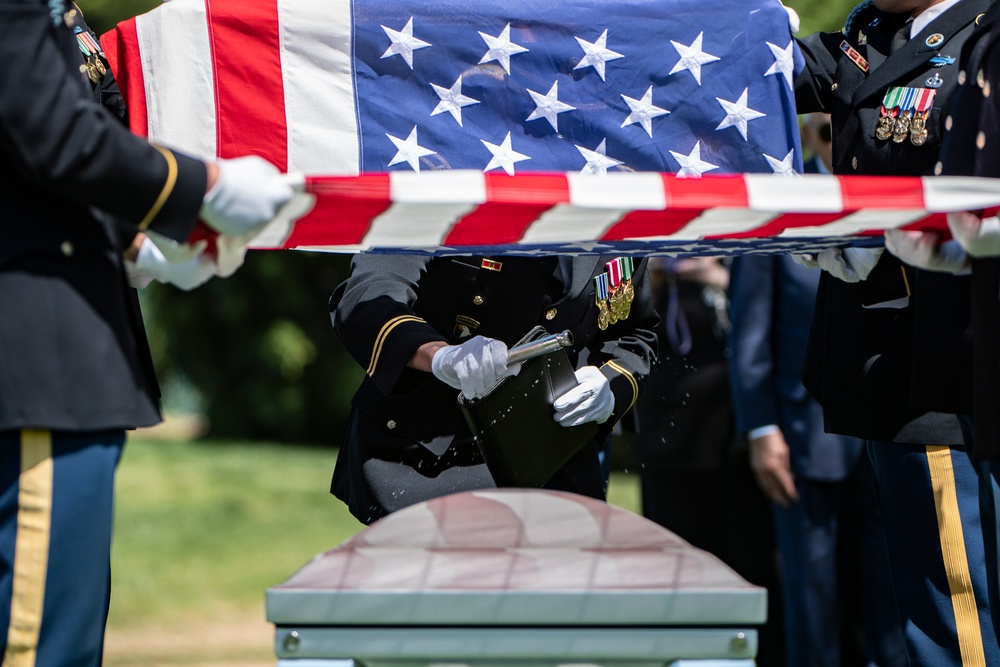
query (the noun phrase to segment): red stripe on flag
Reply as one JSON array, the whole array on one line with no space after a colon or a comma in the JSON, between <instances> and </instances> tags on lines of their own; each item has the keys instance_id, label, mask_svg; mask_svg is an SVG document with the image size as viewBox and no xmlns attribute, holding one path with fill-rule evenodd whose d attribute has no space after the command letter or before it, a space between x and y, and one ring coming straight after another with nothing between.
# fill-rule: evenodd
<instances>
[{"instance_id":1,"label":"red stripe on flag","mask_svg":"<svg viewBox=\"0 0 1000 667\"><path fill-rule=\"evenodd\" d=\"M337 245L359 245L369 231L372 221L387 210L393 204L390 200L390 180L388 174L376 174L356 177L329 177L307 178L306 191L316 195L316 204L311 212L296 222L293 232L285 244L285 248Z\"/></svg>"},{"instance_id":2,"label":"red stripe on flag","mask_svg":"<svg viewBox=\"0 0 1000 667\"><path fill-rule=\"evenodd\" d=\"M940 233L946 238L951 238L951 233L947 223L947 218L945 213L930 213L930 214L900 228L906 230L933 231ZM868 235L874 235L883 234L882 230L867 230L861 234Z\"/></svg>"},{"instance_id":3,"label":"red stripe on flag","mask_svg":"<svg viewBox=\"0 0 1000 667\"><path fill-rule=\"evenodd\" d=\"M793 213L791 214L781 214L760 227L746 231L715 236L705 237L709 239L730 239L753 238L763 238L775 236L786 230L803 227L822 226L844 218L846 214L842 213L805 213L801 214Z\"/></svg>"},{"instance_id":4,"label":"red stripe on flag","mask_svg":"<svg viewBox=\"0 0 1000 667\"><path fill-rule=\"evenodd\" d=\"M127 107L130 127L133 133L148 138L148 126L144 79L135 18L119 23L116 30L105 33L101 38L102 47Z\"/></svg>"},{"instance_id":5,"label":"red stripe on flag","mask_svg":"<svg viewBox=\"0 0 1000 667\"><path fill-rule=\"evenodd\" d=\"M569 189L565 174L524 174L511 177L505 174L484 174L484 180L487 202L457 222L443 241L443 245L468 245L514 243L520 240L530 225L556 204L569 202Z\"/></svg>"},{"instance_id":6,"label":"red stripe on flag","mask_svg":"<svg viewBox=\"0 0 1000 667\"><path fill-rule=\"evenodd\" d=\"M661 211L649 211L641 210L631 212L622 217L620 221L611 226L600 240L607 241L659 236L666 236L677 232L703 213L703 209L670 209Z\"/></svg>"},{"instance_id":7,"label":"red stripe on flag","mask_svg":"<svg viewBox=\"0 0 1000 667\"><path fill-rule=\"evenodd\" d=\"M484 174L487 201L493 203L542 204L552 205L570 202L570 195L566 174L529 174L510 176L503 174Z\"/></svg>"},{"instance_id":8,"label":"red stripe on flag","mask_svg":"<svg viewBox=\"0 0 1000 667\"><path fill-rule=\"evenodd\" d=\"M277 0L260 0L244 3L215 3L205 0L215 83L218 153L219 157L228 158L249 154L256 154L269 160L283 172L287 170L288 144L281 61Z\"/></svg>"},{"instance_id":9,"label":"red stripe on flag","mask_svg":"<svg viewBox=\"0 0 1000 667\"><path fill-rule=\"evenodd\" d=\"M838 177L842 194L842 211L851 211L868 208L888 208L885 202L892 202L891 208L900 209L924 209L923 186L920 178L880 176L878 177Z\"/></svg>"},{"instance_id":10,"label":"red stripe on flag","mask_svg":"<svg viewBox=\"0 0 1000 667\"><path fill-rule=\"evenodd\" d=\"M707 175L699 179L689 178L679 178L671 174L664 174L663 179L666 198L666 206L670 208L704 209L718 207L748 208L749 203L746 185L743 177L738 175L722 176Z\"/></svg>"}]
</instances>

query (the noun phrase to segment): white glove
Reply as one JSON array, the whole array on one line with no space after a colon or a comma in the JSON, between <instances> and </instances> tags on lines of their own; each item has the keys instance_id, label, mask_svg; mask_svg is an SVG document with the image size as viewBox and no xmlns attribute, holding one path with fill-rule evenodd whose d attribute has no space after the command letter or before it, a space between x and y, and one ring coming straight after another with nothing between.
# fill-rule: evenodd
<instances>
[{"instance_id":1,"label":"white glove","mask_svg":"<svg viewBox=\"0 0 1000 667\"><path fill-rule=\"evenodd\" d=\"M941 244L939 235L932 232L908 231L898 230L885 230L885 246L890 253L909 265L925 270L950 273L961 273L967 269L968 255L958 242L953 239Z\"/></svg>"},{"instance_id":2,"label":"white glove","mask_svg":"<svg viewBox=\"0 0 1000 667\"><path fill-rule=\"evenodd\" d=\"M245 156L228 160L221 160L217 163L219 171L217 181L206 195L200 213L203 220L214 229L225 235L239 235L258 231L277 214L278 210L292 198L294 191L288 182L272 164L257 156Z\"/></svg>"},{"instance_id":3,"label":"white glove","mask_svg":"<svg viewBox=\"0 0 1000 667\"><path fill-rule=\"evenodd\" d=\"M800 20L797 12L793 9L782 4L782 6L788 15L790 30L792 34L799 32L800 26Z\"/></svg>"},{"instance_id":4,"label":"white glove","mask_svg":"<svg viewBox=\"0 0 1000 667\"><path fill-rule=\"evenodd\" d=\"M1000 256L1000 220L995 216L983 219L969 212L960 212L947 214L948 225L953 236L970 255L977 258Z\"/></svg>"},{"instance_id":5,"label":"white glove","mask_svg":"<svg viewBox=\"0 0 1000 667\"><path fill-rule=\"evenodd\" d=\"M463 396L469 400L482 397L504 377L515 375L520 371L521 363L507 365L508 349L505 343L482 336L477 336L460 345L441 347L433 356L431 366L433 375L450 386L461 390Z\"/></svg>"},{"instance_id":6,"label":"white glove","mask_svg":"<svg viewBox=\"0 0 1000 667\"><path fill-rule=\"evenodd\" d=\"M575 372L578 385L561 396L554 401L555 419L559 424L566 427L575 426L592 421L599 423L605 423L614 411L615 399L608 380L604 374L595 366L585 366Z\"/></svg>"},{"instance_id":7,"label":"white glove","mask_svg":"<svg viewBox=\"0 0 1000 667\"><path fill-rule=\"evenodd\" d=\"M866 280L878 261L883 251L883 248L832 248L821 251L817 257L818 267L845 282L854 283Z\"/></svg>"},{"instance_id":8,"label":"white glove","mask_svg":"<svg viewBox=\"0 0 1000 667\"><path fill-rule=\"evenodd\" d=\"M792 258L794 262L811 269L819 268L819 265L817 255L813 254L806 254L793 254Z\"/></svg>"},{"instance_id":9,"label":"white glove","mask_svg":"<svg viewBox=\"0 0 1000 667\"><path fill-rule=\"evenodd\" d=\"M185 291L190 291L210 280L216 274L214 262L202 253L182 262L171 263L152 240L147 237L142 242L135 262L125 261L130 285L137 288L145 287L154 279L163 283L170 283Z\"/></svg>"}]
</instances>

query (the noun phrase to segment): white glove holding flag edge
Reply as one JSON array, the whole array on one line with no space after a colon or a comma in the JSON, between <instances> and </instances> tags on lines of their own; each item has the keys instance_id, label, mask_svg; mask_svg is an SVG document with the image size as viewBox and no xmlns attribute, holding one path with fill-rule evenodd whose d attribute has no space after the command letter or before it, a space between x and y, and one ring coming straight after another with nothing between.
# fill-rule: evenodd
<instances>
[{"instance_id":1,"label":"white glove holding flag edge","mask_svg":"<svg viewBox=\"0 0 1000 667\"><path fill-rule=\"evenodd\" d=\"M224 235L238 236L258 231L276 216L279 209L291 200L294 192L288 181L273 164L258 156L250 155L237 158L217 161L218 178L204 198L200 213L203 220L212 228Z\"/></svg>"},{"instance_id":2,"label":"white glove holding flag edge","mask_svg":"<svg viewBox=\"0 0 1000 667\"><path fill-rule=\"evenodd\" d=\"M125 263L130 285L137 288L144 288L154 279L163 283L170 283L183 290L190 291L203 284L216 275L214 262L202 252L179 262L171 262L152 239L148 236L142 240L135 262L126 261ZM205 245L201 242L200 247L204 249Z\"/></svg>"},{"instance_id":3,"label":"white glove holding flag edge","mask_svg":"<svg viewBox=\"0 0 1000 667\"><path fill-rule=\"evenodd\" d=\"M585 366L575 371L578 385L556 399L552 404L555 411L554 419L561 425L567 427L576 426L592 421L600 424L606 422L614 412L615 397L607 378L596 366Z\"/></svg>"},{"instance_id":4,"label":"white glove holding flag edge","mask_svg":"<svg viewBox=\"0 0 1000 667\"><path fill-rule=\"evenodd\" d=\"M924 270L957 274L970 272L968 255L957 241L951 240L942 243L939 235L933 232L911 231L895 229L885 231L885 246L889 252L907 264Z\"/></svg>"},{"instance_id":5,"label":"white glove holding flag edge","mask_svg":"<svg viewBox=\"0 0 1000 667\"><path fill-rule=\"evenodd\" d=\"M790 7L782 4L783 9L785 10L788 16L790 30L793 35L799 32L800 28L800 19L796 11Z\"/></svg>"},{"instance_id":6,"label":"white glove holding flag edge","mask_svg":"<svg viewBox=\"0 0 1000 667\"><path fill-rule=\"evenodd\" d=\"M953 236L964 249L973 257L980 258L1000 256L1000 220L996 216L981 218L973 213L965 211L947 214L948 226Z\"/></svg>"},{"instance_id":7,"label":"white glove holding flag edge","mask_svg":"<svg viewBox=\"0 0 1000 667\"><path fill-rule=\"evenodd\" d=\"M431 359L431 371L433 375L453 388L459 389L464 397L469 400L483 397L505 377L516 375L520 371L521 363L508 365L508 348L504 342L481 336L477 336L459 345L450 345L439 348Z\"/></svg>"},{"instance_id":8,"label":"white glove holding flag edge","mask_svg":"<svg viewBox=\"0 0 1000 667\"><path fill-rule=\"evenodd\" d=\"M793 254L792 258L794 262L807 268L814 269L819 268L819 265L816 254L808 254L805 253L801 254Z\"/></svg>"},{"instance_id":9,"label":"white glove holding flag edge","mask_svg":"<svg viewBox=\"0 0 1000 667\"><path fill-rule=\"evenodd\" d=\"M820 268L841 280L850 283L855 283L866 280L876 265L883 252L884 248L861 248L848 247L844 248L832 248L821 251L817 256L817 263Z\"/></svg>"}]
</instances>

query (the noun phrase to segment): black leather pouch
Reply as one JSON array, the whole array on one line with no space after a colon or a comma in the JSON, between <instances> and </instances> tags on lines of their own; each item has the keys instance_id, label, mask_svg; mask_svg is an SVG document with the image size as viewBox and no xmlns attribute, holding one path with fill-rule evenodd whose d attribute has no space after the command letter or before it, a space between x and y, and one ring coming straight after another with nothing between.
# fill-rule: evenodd
<instances>
[{"instance_id":1,"label":"black leather pouch","mask_svg":"<svg viewBox=\"0 0 1000 667\"><path fill-rule=\"evenodd\" d=\"M506 378L484 397L470 401L459 395L459 404L497 486L502 487L541 487L597 433L598 425L592 422L573 427L563 427L554 420L553 401L577 384L574 370L564 349L557 350L525 361L518 375ZM544 328L536 327L517 343L527 343L547 335Z\"/></svg>"}]
</instances>

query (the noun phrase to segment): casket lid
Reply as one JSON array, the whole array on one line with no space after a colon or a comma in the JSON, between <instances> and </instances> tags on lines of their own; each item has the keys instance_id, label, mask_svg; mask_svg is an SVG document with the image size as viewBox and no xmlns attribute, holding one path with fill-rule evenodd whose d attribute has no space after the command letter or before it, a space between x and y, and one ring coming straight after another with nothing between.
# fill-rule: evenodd
<instances>
[{"instance_id":1,"label":"casket lid","mask_svg":"<svg viewBox=\"0 0 1000 667\"><path fill-rule=\"evenodd\" d=\"M502 489L462 493L435 499L405 509L376 522L336 548L315 557L289 579L267 591L267 618L278 625L362 626L442 626L545 625L643 626L760 624L766 619L766 590L749 584L714 556L692 546L656 524L623 509L574 494L537 490Z\"/></svg>"}]
</instances>

